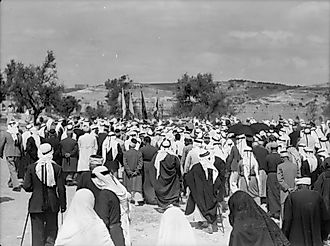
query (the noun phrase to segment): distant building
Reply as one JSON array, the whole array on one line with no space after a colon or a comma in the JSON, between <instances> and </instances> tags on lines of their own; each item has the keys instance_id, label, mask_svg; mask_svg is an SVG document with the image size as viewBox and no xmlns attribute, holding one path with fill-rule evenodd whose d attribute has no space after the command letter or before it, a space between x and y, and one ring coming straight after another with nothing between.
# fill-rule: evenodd
<instances>
[{"instance_id":1,"label":"distant building","mask_svg":"<svg viewBox=\"0 0 330 246\"><path fill-rule=\"evenodd\" d=\"M74 88L75 86L75 89L83 89L88 88L88 84L75 84Z\"/></svg>"}]
</instances>

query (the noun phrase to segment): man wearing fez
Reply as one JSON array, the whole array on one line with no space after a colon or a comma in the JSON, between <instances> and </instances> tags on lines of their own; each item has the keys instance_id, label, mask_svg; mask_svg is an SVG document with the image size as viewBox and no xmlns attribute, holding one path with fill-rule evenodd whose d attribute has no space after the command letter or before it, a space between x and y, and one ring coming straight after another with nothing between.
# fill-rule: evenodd
<instances>
[{"instance_id":1,"label":"man wearing fez","mask_svg":"<svg viewBox=\"0 0 330 246\"><path fill-rule=\"evenodd\" d=\"M124 171L123 179L123 183L129 193L130 192L132 195L132 201L136 206L142 205L143 201L142 190L142 176L143 160L142 153L134 148L136 148L137 141L134 137L130 141L129 146L129 150L125 151L123 157L123 164L125 172Z\"/></svg>"}]
</instances>

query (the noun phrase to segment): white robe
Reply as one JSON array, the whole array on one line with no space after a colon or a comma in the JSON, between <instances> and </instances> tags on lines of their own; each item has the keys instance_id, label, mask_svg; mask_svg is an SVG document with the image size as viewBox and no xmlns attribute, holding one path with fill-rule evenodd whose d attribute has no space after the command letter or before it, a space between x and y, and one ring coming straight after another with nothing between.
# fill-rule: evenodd
<instances>
[{"instance_id":1,"label":"white robe","mask_svg":"<svg viewBox=\"0 0 330 246\"><path fill-rule=\"evenodd\" d=\"M107 229L103 221L99 217L93 209L95 201L94 195L90 190L86 189L79 189L75 194L72 201L68 211L65 217L62 227L60 227L55 243L55 246L80 246L84 245L107 246L114 246Z\"/></svg>"},{"instance_id":2,"label":"white robe","mask_svg":"<svg viewBox=\"0 0 330 246\"><path fill-rule=\"evenodd\" d=\"M79 153L79 157L77 169L78 173L80 171L88 171L90 170L89 165L89 157L92 155L96 154L97 150L97 142L96 137L88 133L83 134L85 135L80 136L80 138L78 140Z\"/></svg>"}]
</instances>

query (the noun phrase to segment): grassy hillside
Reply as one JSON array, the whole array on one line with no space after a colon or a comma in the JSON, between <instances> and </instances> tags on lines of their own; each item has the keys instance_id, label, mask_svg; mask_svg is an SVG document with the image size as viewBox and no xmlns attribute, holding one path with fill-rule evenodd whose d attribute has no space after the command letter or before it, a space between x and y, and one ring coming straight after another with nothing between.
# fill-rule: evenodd
<instances>
[{"instance_id":1,"label":"grassy hillside","mask_svg":"<svg viewBox=\"0 0 330 246\"><path fill-rule=\"evenodd\" d=\"M265 119L278 118L279 114L287 118L294 118L297 116L307 119L311 116L305 113L310 110L311 104L315 103L316 107L316 114L321 116L322 108L326 103L326 96L328 89L326 84L308 87L302 86L293 86L277 83L259 82L243 80L230 80L228 81L216 81L218 87L227 94L232 101L238 117L244 119L252 116L259 120ZM164 116L170 115L172 105L175 101L176 83L143 83L135 85L133 92L133 97L139 111L141 98L140 93L142 89L146 101L147 111L152 112L157 95L160 99L160 103ZM67 93L81 100L84 109L87 105L96 106L97 101L105 101L106 90L104 86L100 85L82 90L74 91Z\"/></svg>"}]
</instances>

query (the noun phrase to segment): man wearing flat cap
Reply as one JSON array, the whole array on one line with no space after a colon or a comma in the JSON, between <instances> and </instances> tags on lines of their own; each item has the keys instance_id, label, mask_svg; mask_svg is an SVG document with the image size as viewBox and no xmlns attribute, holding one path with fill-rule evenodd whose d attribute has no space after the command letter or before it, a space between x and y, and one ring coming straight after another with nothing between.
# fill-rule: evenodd
<instances>
[{"instance_id":1,"label":"man wearing flat cap","mask_svg":"<svg viewBox=\"0 0 330 246\"><path fill-rule=\"evenodd\" d=\"M292 246L300 246L323 245L323 241L326 240L330 231L330 215L326 208L324 201L318 192L310 190L311 182L311 178L307 177L304 177L296 179L297 191L290 193L285 201L284 210L284 216L282 228L283 232L290 242Z\"/></svg>"}]
</instances>

